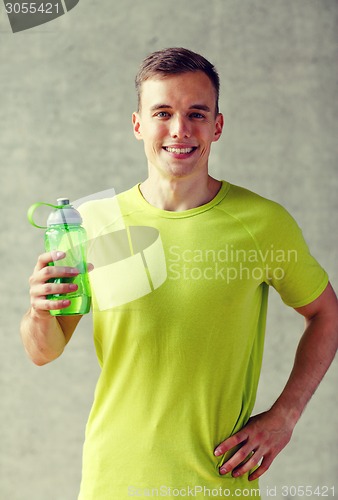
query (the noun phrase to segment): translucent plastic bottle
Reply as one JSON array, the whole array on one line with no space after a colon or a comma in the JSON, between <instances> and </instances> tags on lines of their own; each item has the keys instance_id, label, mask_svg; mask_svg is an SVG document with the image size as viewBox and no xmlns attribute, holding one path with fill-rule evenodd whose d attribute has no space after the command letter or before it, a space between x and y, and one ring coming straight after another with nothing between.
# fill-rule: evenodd
<instances>
[{"instance_id":1,"label":"translucent plastic bottle","mask_svg":"<svg viewBox=\"0 0 338 500\"><path fill-rule=\"evenodd\" d=\"M49 295L47 298L51 300L71 300L71 305L63 309L53 310L49 311L53 316L66 315L85 314L89 312L91 304L91 295L86 258L86 249L87 237L85 229L81 226L82 222L81 214L70 204L68 199L64 198L58 198L57 203L60 208L56 208L49 216L47 222L47 229L45 233L45 245L46 251L62 251L66 253L65 258L50 263L50 265L59 266L75 267L80 271L77 276L69 278L55 278L49 281L56 283L74 283L78 285L78 289L73 292L65 294L57 294Z\"/></svg>"}]
</instances>

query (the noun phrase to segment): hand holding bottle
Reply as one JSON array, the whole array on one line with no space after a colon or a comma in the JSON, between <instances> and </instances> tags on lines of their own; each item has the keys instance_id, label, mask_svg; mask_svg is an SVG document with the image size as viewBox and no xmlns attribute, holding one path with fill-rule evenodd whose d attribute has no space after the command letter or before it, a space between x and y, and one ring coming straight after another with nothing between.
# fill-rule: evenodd
<instances>
[{"instance_id":1,"label":"hand holding bottle","mask_svg":"<svg viewBox=\"0 0 338 500\"><path fill-rule=\"evenodd\" d=\"M54 299L52 300L47 297L53 296L67 294L76 292L78 288L77 284L72 281L79 275L79 270L73 267L49 265L64 258L66 253L59 251L45 252L39 256L35 267L29 280L30 286L30 292L32 313L38 316L43 316L50 315L50 311L64 309L70 306L71 302L70 298L60 297L58 300Z\"/></svg>"},{"instance_id":2,"label":"hand holding bottle","mask_svg":"<svg viewBox=\"0 0 338 500\"><path fill-rule=\"evenodd\" d=\"M29 208L28 218L33 226L45 229L45 248L47 253L40 256L35 270L39 277L38 283L44 282L43 294L34 296L44 297L45 305L52 315L56 316L69 315L82 315L89 312L91 304L91 295L86 258L87 235L85 230L82 226L82 219L80 214L69 202L68 198L58 198L58 205L51 205L47 203L36 203ZM55 210L48 216L47 226L38 226L33 219L33 212L41 205L51 206ZM31 278L34 286L35 272ZM51 284L58 285L58 287L50 287ZM52 300L56 304L49 304Z\"/></svg>"}]
</instances>

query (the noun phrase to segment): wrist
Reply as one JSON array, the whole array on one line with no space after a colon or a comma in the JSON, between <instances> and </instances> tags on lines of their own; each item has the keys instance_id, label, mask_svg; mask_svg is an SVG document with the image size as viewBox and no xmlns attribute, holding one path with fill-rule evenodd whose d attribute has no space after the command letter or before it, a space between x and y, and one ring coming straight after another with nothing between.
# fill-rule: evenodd
<instances>
[{"instance_id":1,"label":"wrist","mask_svg":"<svg viewBox=\"0 0 338 500\"><path fill-rule=\"evenodd\" d=\"M50 315L49 311L39 311L31 307L27 312L21 323L21 337L26 351L30 359L36 364L40 366L54 360L62 354L65 346L65 339L56 317Z\"/></svg>"},{"instance_id":2,"label":"wrist","mask_svg":"<svg viewBox=\"0 0 338 500\"><path fill-rule=\"evenodd\" d=\"M298 406L292 404L288 404L278 399L271 408L270 411L273 414L283 419L285 425L290 428L293 429L297 423L301 416L302 412Z\"/></svg>"}]
</instances>

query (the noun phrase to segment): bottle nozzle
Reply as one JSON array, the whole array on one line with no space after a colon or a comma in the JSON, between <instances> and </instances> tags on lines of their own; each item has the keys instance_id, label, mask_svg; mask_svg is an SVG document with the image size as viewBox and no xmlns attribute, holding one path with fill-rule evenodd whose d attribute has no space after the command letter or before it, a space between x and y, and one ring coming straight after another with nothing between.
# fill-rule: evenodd
<instances>
[{"instance_id":1,"label":"bottle nozzle","mask_svg":"<svg viewBox=\"0 0 338 500\"><path fill-rule=\"evenodd\" d=\"M68 198L58 198L57 201L58 206L69 205L69 203L70 203Z\"/></svg>"}]
</instances>

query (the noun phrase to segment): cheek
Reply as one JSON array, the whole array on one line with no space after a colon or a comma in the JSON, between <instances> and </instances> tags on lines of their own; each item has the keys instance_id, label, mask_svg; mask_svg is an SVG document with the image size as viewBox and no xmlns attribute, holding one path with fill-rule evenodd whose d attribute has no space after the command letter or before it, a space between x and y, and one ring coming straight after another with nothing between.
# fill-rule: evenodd
<instances>
[{"instance_id":1,"label":"cheek","mask_svg":"<svg viewBox=\"0 0 338 500\"><path fill-rule=\"evenodd\" d=\"M155 140L167 134L167 128L165 125L161 124L156 124L158 125L149 125L143 132L145 136L146 136L148 140Z\"/></svg>"},{"instance_id":2,"label":"cheek","mask_svg":"<svg viewBox=\"0 0 338 500\"><path fill-rule=\"evenodd\" d=\"M168 132L168 129L166 125L165 124L161 124L155 127L154 128L154 136L159 139L163 138L163 137L167 136Z\"/></svg>"},{"instance_id":3,"label":"cheek","mask_svg":"<svg viewBox=\"0 0 338 500\"><path fill-rule=\"evenodd\" d=\"M152 148L157 149L158 147L162 147L163 141L164 143L166 136L167 138L167 128L164 126L158 126L153 128L150 132L148 136L148 140L151 144Z\"/></svg>"},{"instance_id":4,"label":"cheek","mask_svg":"<svg viewBox=\"0 0 338 500\"><path fill-rule=\"evenodd\" d=\"M212 143L214 140L214 136L213 131L208 130L203 134L202 134L201 138L204 144L204 147L209 150Z\"/></svg>"}]
</instances>

